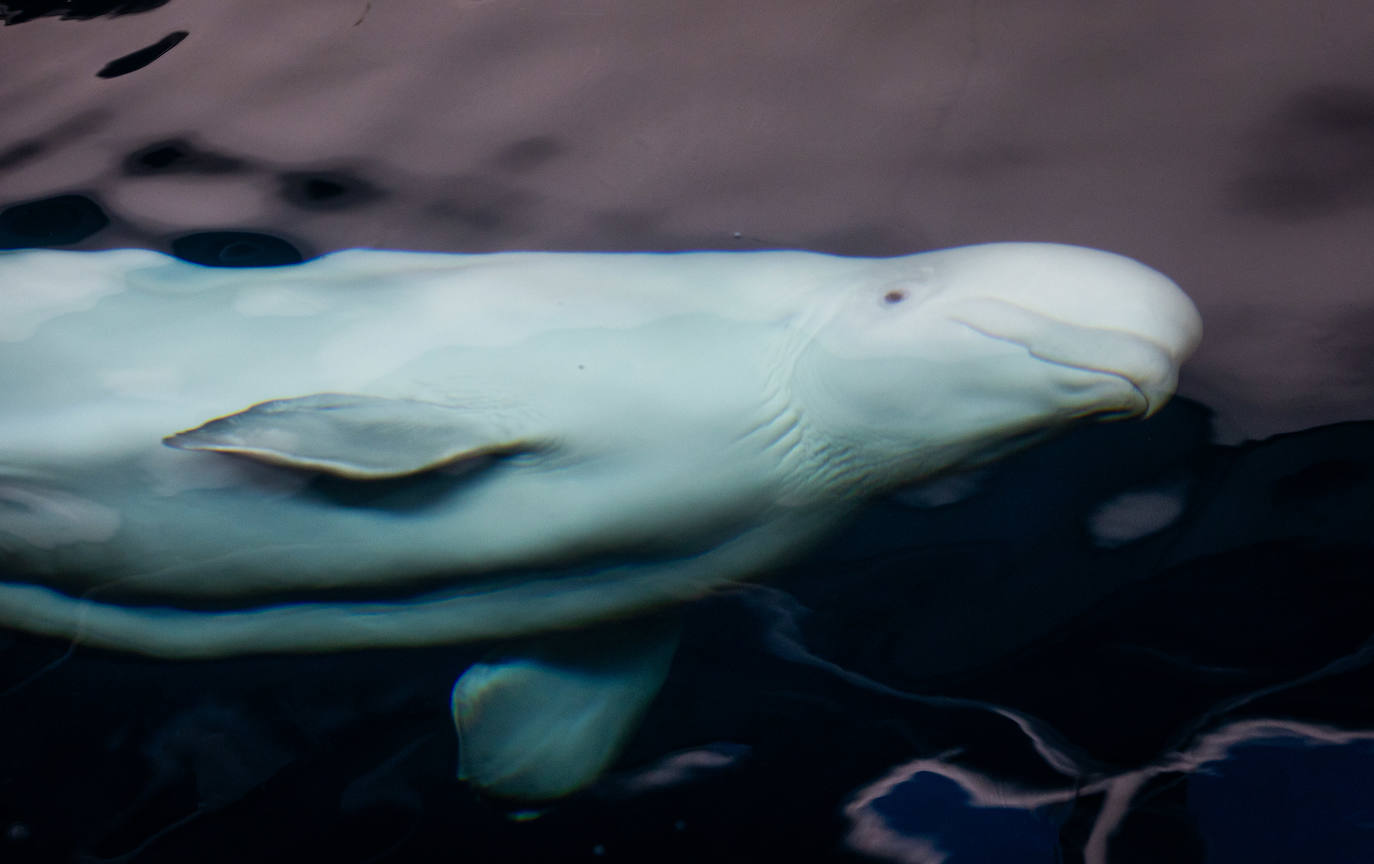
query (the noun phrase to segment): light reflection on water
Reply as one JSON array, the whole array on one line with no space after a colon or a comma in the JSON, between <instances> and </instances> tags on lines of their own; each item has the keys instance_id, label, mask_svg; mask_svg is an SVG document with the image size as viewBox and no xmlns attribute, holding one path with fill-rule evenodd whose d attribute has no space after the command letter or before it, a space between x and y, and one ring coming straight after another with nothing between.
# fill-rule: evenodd
<instances>
[{"instance_id":1,"label":"light reflection on water","mask_svg":"<svg viewBox=\"0 0 1374 864\"><path fill-rule=\"evenodd\" d=\"M1193 748L1142 768L1065 788L1028 790L958 766L956 756L908 762L857 794L845 808L852 827L847 843L861 852L906 864L936 864L965 861L1060 861L1060 833L1071 806L1081 803L1096 811L1082 854L1086 864L1110 862L1109 843L1135 808L1150 808L1149 788L1168 775L1185 790L1186 808L1213 861L1254 861L1276 854L1312 854L1313 848L1331 852L1334 860L1355 860L1369 844L1371 791L1365 781L1373 754L1374 730L1351 731L1281 720L1245 720L1200 737Z\"/></svg>"}]
</instances>

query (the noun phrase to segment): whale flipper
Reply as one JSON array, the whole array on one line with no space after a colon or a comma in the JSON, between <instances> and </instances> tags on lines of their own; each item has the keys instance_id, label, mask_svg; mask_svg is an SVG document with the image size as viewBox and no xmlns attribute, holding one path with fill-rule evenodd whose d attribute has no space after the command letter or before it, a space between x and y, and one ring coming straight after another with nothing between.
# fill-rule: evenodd
<instances>
[{"instance_id":1,"label":"whale flipper","mask_svg":"<svg viewBox=\"0 0 1374 864\"><path fill-rule=\"evenodd\" d=\"M267 463L331 474L348 479L369 480L403 477L472 459L533 449L535 445L504 435L484 413L420 401L335 393L322 393L301 397L267 401L163 439L169 447L230 453Z\"/></svg>"},{"instance_id":2,"label":"whale flipper","mask_svg":"<svg viewBox=\"0 0 1374 864\"><path fill-rule=\"evenodd\" d=\"M652 620L609 626L590 632L567 633L535 639L517 653L473 665L458 678L453 689L451 706L459 740L459 778L497 797L534 801L558 798L583 787L596 778L618 754L663 683L679 640L677 621Z\"/></svg>"}]
</instances>

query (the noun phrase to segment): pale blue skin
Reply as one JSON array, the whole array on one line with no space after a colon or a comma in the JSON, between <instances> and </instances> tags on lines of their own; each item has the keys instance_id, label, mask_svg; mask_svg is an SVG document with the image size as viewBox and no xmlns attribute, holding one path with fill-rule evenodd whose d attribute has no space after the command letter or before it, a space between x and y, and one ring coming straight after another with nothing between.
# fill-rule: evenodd
<instances>
[{"instance_id":1,"label":"pale blue skin","mask_svg":"<svg viewBox=\"0 0 1374 864\"><path fill-rule=\"evenodd\" d=\"M518 253L483 257L352 250L286 269L208 269L145 251L0 253L0 576L0 624L104 647L178 658L413 645L544 634L646 614L757 574L817 540L865 499L897 486L983 463L1035 437L1087 418L1148 415L1165 403L1201 331L1196 309L1167 277L1118 255L1052 244L994 244L888 259L854 259L795 252L653 255ZM672 625L608 624L612 637L546 636L521 656L472 668L453 693L466 777L497 795L552 798L588 784L606 765L658 687L672 653ZM341 589L368 589L365 603L339 596Z\"/></svg>"}]
</instances>

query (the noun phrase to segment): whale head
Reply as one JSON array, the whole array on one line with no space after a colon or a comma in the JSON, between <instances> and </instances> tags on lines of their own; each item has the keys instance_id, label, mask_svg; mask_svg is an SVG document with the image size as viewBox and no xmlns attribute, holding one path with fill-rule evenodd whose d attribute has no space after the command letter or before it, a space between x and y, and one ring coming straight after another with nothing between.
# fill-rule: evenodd
<instances>
[{"instance_id":1,"label":"whale head","mask_svg":"<svg viewBox=\"0 0 1374 864\"><path fill-rule=\"evenodd\" d=\"M854 457L844 461L864 466L861 486L892 485L982 464L1085 419L1117 419L1148 416L1159 410L1174 392L1180 365L1200 340L1201 322L1196 309L1179 287L1161 273L1124 256L1080 247L1034 243L997 243L884 259L865 278L848 287L836 310L799 356L794 393L807 422Z\"/></svg>"}]
</instances>

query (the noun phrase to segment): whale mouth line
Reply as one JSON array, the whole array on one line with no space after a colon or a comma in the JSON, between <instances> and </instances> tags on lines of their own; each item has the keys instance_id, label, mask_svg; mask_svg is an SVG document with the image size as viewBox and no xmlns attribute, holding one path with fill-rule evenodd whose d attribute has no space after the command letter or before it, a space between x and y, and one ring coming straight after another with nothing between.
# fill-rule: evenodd
<instances>
[{"instance_id":1,"label":"whale mouth line","mask_svg":"<svg viewBox=\"0 0 1374 864\"><path fill-rule=\"evenodd\" d=\"M950 319L987 337L1019 346L1040 361L1064 367L1118 378L1131 389L1130 404L1105 411L1095 410L1090 413L1102 419L1115 419L1151 415L1161 407L1172 392L1177 372L1171 353L1167 348L1140 334L1127 331L1076 325L1043 315L1004 301L980 300Z\"/></svg>"},{"instance_id":2,"label":"whale mouth line","mask_svg":"<svg viewBox=\"0 0 1374 864\"><path fill-rule=\"evenodd\" d=\"M1118 379L1129 387L1131 404L1127 406L1108 408L1094 408L1085 412L1083 416L1106 421L1147 416L1153 413L1160 405L1154 404L1139 382L1135 381L1126 373L1098 365L1086 365L1064 361L1038 353L1024 344L1030 356L1047 363L1084 372L1094 373Z\"/></svg>"}]
</instances>

